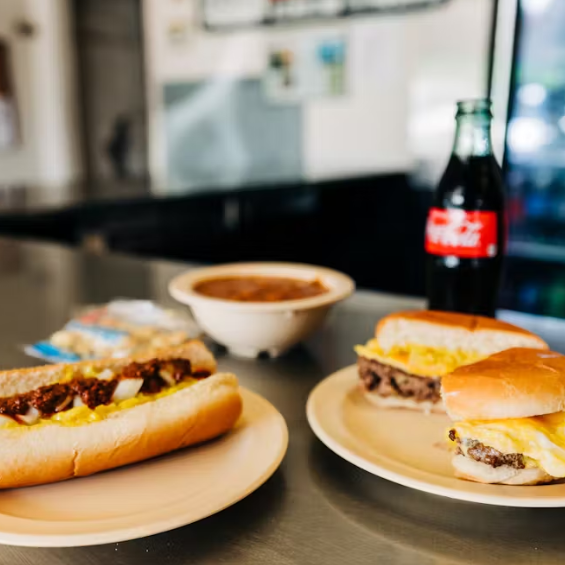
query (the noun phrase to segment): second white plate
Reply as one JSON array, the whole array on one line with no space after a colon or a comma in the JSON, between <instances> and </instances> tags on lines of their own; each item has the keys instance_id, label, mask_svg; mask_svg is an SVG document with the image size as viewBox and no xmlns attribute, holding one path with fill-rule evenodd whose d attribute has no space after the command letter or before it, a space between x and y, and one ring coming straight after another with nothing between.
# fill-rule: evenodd
<instances>
[{"instance_id":1,"label":"second white plate","mask_svg":"<svg viewBox=\"0 0 565 565\"><path fill-rule=\"evenodd\" d=\"M313 390L307 403L307 417L313 431L324 444L344 459L373 474L408 487L434 494L467 501L504 506L527 507L565 507L565 484L558 484L539 486L519 486L487 485L465 481L455 478L450 464L451 455L447 449L445 438L450 422L446 415L430 415L408 410L387 410L377 408L365 399L358 386L357 366L350 366L328 377Z\"/></svg>"}]
</instances>

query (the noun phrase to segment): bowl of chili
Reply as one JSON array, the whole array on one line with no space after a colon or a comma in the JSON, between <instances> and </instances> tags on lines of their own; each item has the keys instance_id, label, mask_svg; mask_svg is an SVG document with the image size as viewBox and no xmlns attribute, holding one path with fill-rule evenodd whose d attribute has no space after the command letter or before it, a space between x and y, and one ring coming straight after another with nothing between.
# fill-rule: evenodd
<instances>
[{"instance_id":1,"label":"bowl of chili","mask_svg":"<svg viewBox=\"0 0 565 565\"><path fill-rule=\"evenodd\" d=\"M318 266L287 263L234 263L190 270L174 278L169 285L169 293L178 301L190 307L197 322L210 337L227 348L233 354L244 357L256 357L262 353L267 353L272 357L278 356L305 339L321 326L332 306L350 296L356 287L351 277L337 271Z\"/></svg>"}]
</instances>

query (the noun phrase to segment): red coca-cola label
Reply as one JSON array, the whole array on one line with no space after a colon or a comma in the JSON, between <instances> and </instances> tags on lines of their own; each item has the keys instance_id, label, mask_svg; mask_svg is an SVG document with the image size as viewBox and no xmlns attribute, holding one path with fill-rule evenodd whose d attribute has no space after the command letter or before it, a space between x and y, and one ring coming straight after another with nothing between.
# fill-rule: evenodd
<instances>
[{"instance_id":1,"label":"red coca-cola label","mask_svg":"<svg viewBox=\"0 0 565 565\"><path fill-rule=\"evenodd\" d=\"M497 231L497 213L490 211L468 211L457 209L450 209L430 208L426 227L425 248L428 253L441 256L455 256L461 258L486 258L496 256L498 250Z\"/></svg>"}]
</instances>

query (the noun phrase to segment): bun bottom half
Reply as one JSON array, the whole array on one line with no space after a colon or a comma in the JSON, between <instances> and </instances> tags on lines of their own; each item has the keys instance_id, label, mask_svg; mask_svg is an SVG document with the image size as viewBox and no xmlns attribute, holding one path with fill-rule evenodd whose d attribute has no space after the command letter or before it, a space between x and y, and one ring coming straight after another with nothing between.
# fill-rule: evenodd
<instances>
[{"instance_id":1,"label":"bun bottom half","mask_svg":"<svg viewBox=\"0 0 565 565\"><path fill-rule=\"evenodd\" d=\"M394 396L384 397L374 392L369 392L364 390L363 394L366 399L374 405L380 408L391 409L397 408L406 409L428 413L436 413L445 414L445 410L442 402L434 403L427 401L418 402L412 399L399 396Z\"/></svg>"},{"instance_id":2,"label":"bun bottom half","mask_svg":"<svg viewBox=\"0 0 565 565\"><path fill-rule=\"evenodd\" d=\"M127 409L115 411L100 421L74 426L48 424L35 426L0 429L0 488L11 488L49 483L92 474L154 457L217 437L232 428L241 414L242 404L236 377L230 374L215 374L173 394Z\"/></svg>"},{"instance_id":3,"label":"bun bottom half","mask_svg":"<svg viewBox=\"0 0 565 565\"><path fill-rule=\"evenodd\" d=\"M462 455L455 455L452 460L452 464L455 470L455 476L459 478L480 483L529 486L550 483L557 479L539 468L518 469L508 466L493 467Z\"/></svg>"}]
</instances>

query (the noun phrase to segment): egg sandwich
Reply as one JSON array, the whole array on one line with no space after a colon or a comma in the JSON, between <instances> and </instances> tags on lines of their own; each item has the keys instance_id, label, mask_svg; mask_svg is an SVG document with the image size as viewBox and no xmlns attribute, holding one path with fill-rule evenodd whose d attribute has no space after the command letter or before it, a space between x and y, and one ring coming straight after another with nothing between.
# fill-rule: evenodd
<instances>
[{"instance_id":1,"label":"egg sandwich","mask_svg":"<svg viewBox=\"0 0 565 565\"><path fill-rule=\"evenodd\" d=\"M547 349L547 344L539 337L516 326L486 317L434 311L407 311L386 316L376 326L375 337L365 345L356 347L361 385L368 399L379 406L408 408L440 412L444 411L440 395L441 377L462 366L477 362L497 352L516 347Z\"/></svg>"},{"instance_id":2,"label":"egg sandwich","mask_svg":"<svg viewBox=\"0 0 565 565\"><path fill-rule=\"evenodd\" d=\"M452 462L457 476L471 481L512 485L532 485L546 483L565 476L565 356L554 352L519 348L501 352L473 365L459 368L442 379L442 394L447 412L454 422L448 434L454 451Z\"/></svg>"}]
</instances>

